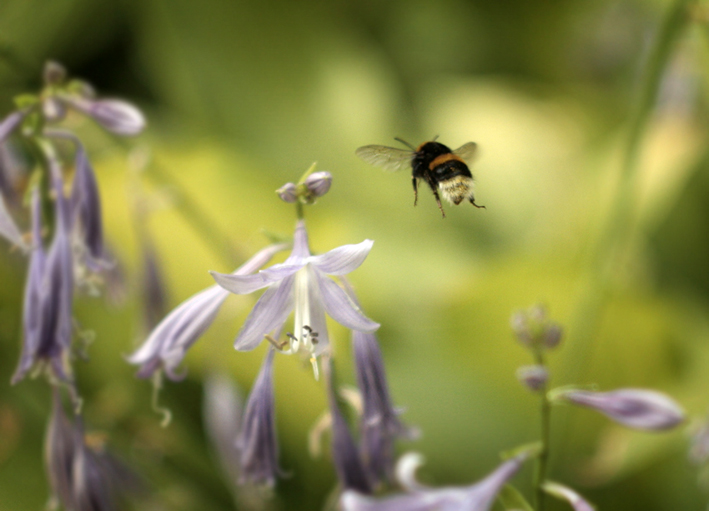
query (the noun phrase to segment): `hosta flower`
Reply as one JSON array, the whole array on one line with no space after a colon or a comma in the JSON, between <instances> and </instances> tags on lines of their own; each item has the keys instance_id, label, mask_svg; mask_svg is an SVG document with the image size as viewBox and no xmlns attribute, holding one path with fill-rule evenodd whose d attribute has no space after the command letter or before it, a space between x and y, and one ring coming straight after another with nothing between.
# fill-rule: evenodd
<instances>
[{"instance_id":1,"label":"hosta flower","mask_svg":"<svg viewBox=\"0 0 709 511\"><path fill-rule=\"evenodd\" d=\"M595 508L575 491L567 487L557 483L551 482L545 482L542 487L545 492L569 503L573 507L574 511L594 511Z\"/></svg>"},{"instance_id":2,"label":"hosta flower","mask_svg":"<svg viewBox=\"0 0 709 511\"><path fill-rule=\"evenodd\" d=\"M236 446L239 451L240 471L240 482L271 486L275 483L276 477L283 474L278 464L278 445L275 420L275 406L273 386L273 365L274 349L269 349L268 353L249 396L243 417L242 428L236 439Z\"/></svg>"},{"instance_id":3,"label":"hosta flower","mask_svg":"<svg viewBox=\"0 0 709 511\"><path fill-rule=\"evenodd\" d=\"M336 392L332 375L332 361L327 357L325 373L327 378L327 387L331 421L332 436L332 458L342 487L346 490L355 490L359 492L368 494L372 492L372 486L356 445L346 421L338 405Z\"/></svg>"},{"instance_id":4,"label":"hosta flower","mask_svg":"<svg viewBox=\"0 0 709 511\"><path fill-rule=\"evenodd\" d=\"M678 404L668 396L658 392L642 389L632 389L628 388L607 392L596 392L571 389L554 393L552 400L563 400L578 405L593 409L605 415L617 423L631 428L643 430L668 430L678 425L685 420L685 413Z\"/></svg>"},{"instance_id":5,"label":"hosta flower","mask_svg":"<svg viewBox=\"0 0 709 511\"><path fill-rule=\"evenodd\" d=\"M20 124L25 117L27 112L23 111L15 111L10 113L7 117L0 122L0 142L4 141Z\"/></svg>"},{"instance_id":6,"label":"hosta flower","mask_svg":"<svg viewBox=\"0 0 709 511\"><path fill-rule=\"evenodd\" d=\"M41 211L39 195L37 191L33 193L32 215L33 219L33 241L34 249L30 257L30 265L25 290L23 318L24 334L21 358L12 380L13 384L20 381L31 368L40 363L46 362L55 376L64 381L71 380L65 365L69 357L72 338L72 307L74 286L70 235L71 223L70 207L63 193L63 182L57 162L49 160L53 190L55 197L55 214L56 220L54 238L47 254L42 247L41 232Z\"/></svg>"},{"instance_id":7,"label":"hosta flower","mask_svg":"<svg viewBox=\"0 0 709 511\"><path fill-rule=\"evenodd\" d=\"M167 376L174 380L182 378L176 371L187 351L199 338L211 324L229 293L217 285L213 285L186 300L163 319L151 333L141 347L127 358L129 363L141 366L138 372L139 378L149 378L157 369L164 369ZM270 246L262 250L235 271L234 275L246 275L252 273L265 264L278 252L286 248L285 244Z\"/></svg>"},{"instance_id":8,"label":"hosta flower","mask_svg":"<svg viewBox=\"0 0 709 511\"><path fill-rule=\"evenodd\" d=\"M122 100L110 99L97 100L85 98L71 97L68 100L73 107L92 118L107 130L115 134L124 136L137 135L145 128L146 124L145 118L140 110L131 104Z\"/></svg>"},{"instance_id":9,"label":"hosta flower","mask_svg":"<svg viewBox=\"0 0 709 511\"><path fill-rule=\"evenodd\" d=\"M370 239L356 245L346 245L317 256L310 255L304 220L299 220L295 229L293 251L284 263L275 265L254 275L231 275L211 272L217 283L225 289L236 294L247 294L262 288L267 288L252 310L235 341L235 349L240 350L251 350L257 347L267 334L280 331L290 313L295 309L294 331L289 336L287 353L303 353L309 356L317 377L316 357L323 352L328 343L325 313L347 328L358 331L371 333L378 328L379 324L367 318L349 296L328 275L340 276L349 273L361 265L374 243Z\"/></svg>"},{"instance_id":10,"label":"hosta flower","mask_svg":"<svg viewBox=\"0 0 709 511\"><path fill-rule=\"evenodd\" d=\"M381 498L368 497L355 491L346 491L341 498L341 507L345 511L488 511L492 506L499 491L520 468L529 455L522 454L503 463L494 471L484 479L469 487L454 487L438 489L427 488L419 484L414 477L415 470L422 462L421 456L409 454L402 457L397 466L397 472L401 485L408 491L404 494Z\"/></svg>"},{"instance_id":11,"label":"hosta flower","mask_svg":"<svg viewBox=\"0 0 709 511\"><path fill-rule=\"evenodd\" d=\"M398 417L401 412L393 406L389 393L381 352L374 335L355 331L352 338L358 386L362 395L363 409L361 424L361 452L370 477L373 482L383 482L390 479L393 474L394 454L394 442L398 437L410 439L416 436L416 431L405 426Z\"/></svg>"}]
</instances>

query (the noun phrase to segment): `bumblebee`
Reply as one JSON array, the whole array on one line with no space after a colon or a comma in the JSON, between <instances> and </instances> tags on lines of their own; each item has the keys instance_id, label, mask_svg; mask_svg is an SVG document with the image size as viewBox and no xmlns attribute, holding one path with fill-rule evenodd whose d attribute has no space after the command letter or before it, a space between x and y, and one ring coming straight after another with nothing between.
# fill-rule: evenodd
<instances>
[{"instance_id":1,"label":"bumblebee","mask_svg":"<svg viewBox=\"0 0 709 511\"><path fill-rule=\"evenodd\" d=\"M444 219L445 215L439 196L439 189L443 198L456 205L460 204L463 200L467 200L477 208L485 208L475 203L473 188L473 177L466 162L471 162L477 148L477 144L470 141L454 151L445 145L435 141L426 142L416 148L399 138L394 139L407 146L410 150L377 145L369 145L358 148L354 153L366 162L389 171L397 171L407 166L412 168L412 180L415 198L414 207L417 203L418 189L418 182L420 178L428 184L432 191Z\"/></svg>"}]
</instances>

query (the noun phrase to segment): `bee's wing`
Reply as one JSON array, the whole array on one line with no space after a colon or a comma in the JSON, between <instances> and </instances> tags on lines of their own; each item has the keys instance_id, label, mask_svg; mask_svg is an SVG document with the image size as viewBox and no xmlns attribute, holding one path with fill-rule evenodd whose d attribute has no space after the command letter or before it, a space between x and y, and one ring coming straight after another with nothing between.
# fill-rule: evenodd
<instances>
[{"instance_id":1,"label":"bee's wing","mask_svg":"<svg viewBox=\"0 0 709 511\"><path fill-rule=\"evenodd\" d=\"M411 165L411 161L414 155L413 151L377 145L368 145L359 148L354 152L357 156L366 162L392 172L400 170Z\"/></svg>"},{"instance_id":2,"label":"bee's wing","mask_svg":"<svg viewBox=\"0 0 709 511\"><path fill-rule=\"evenodd\" d=\"M477 150L477 144L474 142L468 142L454 151L454 155L455 154L465 161L468 165L471 164Z\"/></svg>"}]
</instances>

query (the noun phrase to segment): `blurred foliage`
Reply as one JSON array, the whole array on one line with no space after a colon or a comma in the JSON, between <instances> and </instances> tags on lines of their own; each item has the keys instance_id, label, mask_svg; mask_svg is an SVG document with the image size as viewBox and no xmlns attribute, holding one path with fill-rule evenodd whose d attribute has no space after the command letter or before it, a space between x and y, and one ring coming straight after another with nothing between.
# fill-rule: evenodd
<instances>
[{"instance_id":1,"label":"blurred foliage","mask_svg":"<svg viewBox=\"0 0 709 511\"><path fill-rule=\"evenodd\" d=\"M538 438L537 402L515 379L515 368L531 361L509 331L510 313L541 301L566 329L561 349L551 356L552 384L595 383L601 389L646 386L673 394L694 418L702 418L709 404L709 244L708 61L707 4L694 2L678 10L688 29L677 31L638 134L637 171L624 186L629 141L647 87L649 60L674 2L623 0L588 2L539 2L479 0L306 1L170 0L10 0L0 3L0 107L9 113L14 95L39 88L42 62L53 58L106 95L129 99L144 109L151 123L147 134L120 146L88 122L72 121L86 143L99 178L108 237L127 281L124 300L82 297L74 311L82 327L97 334L78 375L89 428L106 434L114 451L144 477L149 488L135 509L210 511L233 508L232 498L204 435L201 414L201 377L212 370L228 370L245 390L253 382L264 352L235 353L231 344L255 297L231 297L214 325L187 357L188 379L168 385L160 398L175 414L166 430L150 407L150 384L135 379L124 358L145 335L138 281L140 259L134 208L138 195L151 207L145 227L153 239L167 284L170 308L212 282L207 270L230 271L267 242L260 229L290 236L294 220L292 207L279 201L272 190L296 178L315 160L335 177L331 192L306 212L313 251L374 238L374 251L352 279L367 314L383 324L379 332L393 396L407 410L403 418L423 431L422 439L399 447L423 452L428 460L420 476L432 484L465 484L490 471L499 452ZM696 482L697 470L686 461L687 437L682 431L661 436L625 431L584 409L554 408L551 478L573 486L604 510L644 511L705 509L709 496ZM0 251L0 471L0 510L40 510L49 494L42 464L43 435L50 402L46 384L30 380L10 388L9 380L19 355L21 304L25 263L19 252ZM307 452L306 435L325 406L323 387L294 358L277 357L275 373L282 466L291 474L277 486L276 508L319 510L336 481L328 456L312 461ZM395 135L416 143L435 137L454 147L474 139L481 150L473 169L483 210L448 205L442 221L432 198L423 192L415 209L408 175L388 175L357 160L353 149L364 144L392 144ZM353 383L348 333L332 324L341 376ZM619 201L629 205L621 226L612 225ZM515 482L528 494L529 468Z\"/></svg>"}]
</instances>

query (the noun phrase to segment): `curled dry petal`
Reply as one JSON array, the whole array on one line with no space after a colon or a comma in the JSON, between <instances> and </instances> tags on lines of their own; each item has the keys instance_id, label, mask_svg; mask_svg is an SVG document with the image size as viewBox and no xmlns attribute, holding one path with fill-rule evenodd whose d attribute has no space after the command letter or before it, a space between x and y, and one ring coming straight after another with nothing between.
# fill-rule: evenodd
<instances>
[{"instance_id":1,"label":"curled dry petal","mask_svg":"<svg viewBox=\"0 0 709 511\"><path fill-rule=\"evenodd\" d=\"M650 431L671 429L683 422L685 418L685 413L679 405L669 397L661 393L644 389L635 389L630 388L606 392L596 392L580 390L568 390L557 393L553 398L563 400L598 411L618 423L631 428Z\"/></svg>"}]
</instances>

